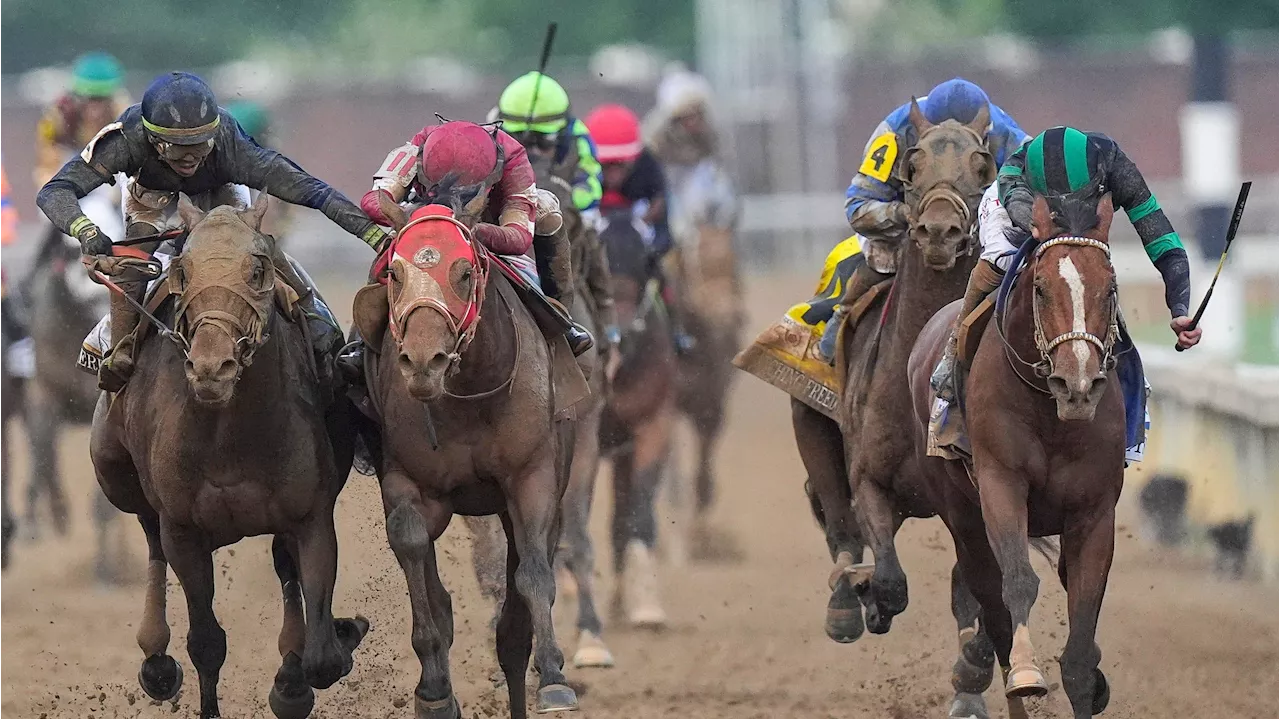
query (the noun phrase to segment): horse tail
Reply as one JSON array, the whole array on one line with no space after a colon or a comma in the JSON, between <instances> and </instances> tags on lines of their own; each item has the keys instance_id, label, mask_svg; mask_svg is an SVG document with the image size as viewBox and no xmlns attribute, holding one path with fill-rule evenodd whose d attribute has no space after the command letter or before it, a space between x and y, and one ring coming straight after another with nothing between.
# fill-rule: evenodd
<instances>
[{"instance_id":1,"label":"horse tail","mask_svg":"<svg viewBox=\"0 0 1280 719\"><path fill-rule=\"evenodd\" d=\"M1049 562L1053 569L1057 572L1061 548L1059 535L1044 537L1035 537L1030 539L1030 546Z\"/></svg>"}]
</instances>

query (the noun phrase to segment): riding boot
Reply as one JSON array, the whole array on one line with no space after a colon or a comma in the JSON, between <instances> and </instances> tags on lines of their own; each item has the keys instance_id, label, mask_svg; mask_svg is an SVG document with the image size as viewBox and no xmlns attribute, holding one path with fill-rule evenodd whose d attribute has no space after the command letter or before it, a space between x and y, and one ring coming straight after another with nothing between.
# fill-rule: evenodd
<instances>
[{"instance_id":1,"label":"riding boot","mask_svg":"<svg viewBox=\"0 0 1280 719\"><path fill-rule=\"evenodd\" d=\"M930 384L939 399L949 402L955 401L955 365L958 348L958 334L961 324L991 292L995 291L1000 285L1004 274L996 265L984 259L980 261L971 273L964 297L962 306L941 359L930 378Z\"/></svg>"},{"instance_id":2,"label":"riding boot","mask_svg":"<svg viewBox=\"0 0 1280 719\"><path fill-rule=\"evenodd\" d=\"M594 340L589 332L569 315L567 308L572 302L571 295L573 291L571 255L567 235L562 231L551 235L535 235L533 242L536 262L543 292L552 301L546 304L553 309L552 314L563 329L565 337L574 356L580 356L594 345Z\"/></svg>"},{"instance_id":3,"label":"riding boot","mask_svg":"<svg viewBox=\"0 0 1280 719\"><path fill-rule=\"evenodd\" d=\"M112 393L120 391L126 384L133 371L136 330L140 321L140 315L124 296L113 292L110 296L110 325L112 348L103 360L98 373L98 385L100 389ZM140 303L143 299L145 282L116 282L121 290Z\"/></svg>"},{"instance_id":4,"label":"riding boot","mask_svg":"<svg viewBox=\"0 0 1280 719\"><path fill-rule=\"evenodd\" d=\"M273 261L278 275L298 296L298 305L307 322L319 379L324 385L332 376L331 360L344 345L345 340L341 327L331 311L319 297L314 289L314 284L302 268L282 251L277 245L273 249Z\"/></svg>"},{"instance_id":5,"label":"riding boot","mask_svg":"<svg viewBox=\"0 0 1280 719\"><path fill-rule=\"evenodd\" d=\"M874 286L885 280L892 278L894 274L877 272L864 262L857 266L849 280L844 295L836 306L832 316L827 322L818 349L820 356L831 365L835 362L836 346L839 330L850 307L864 294Z\"/></svg>"}]
</instances>

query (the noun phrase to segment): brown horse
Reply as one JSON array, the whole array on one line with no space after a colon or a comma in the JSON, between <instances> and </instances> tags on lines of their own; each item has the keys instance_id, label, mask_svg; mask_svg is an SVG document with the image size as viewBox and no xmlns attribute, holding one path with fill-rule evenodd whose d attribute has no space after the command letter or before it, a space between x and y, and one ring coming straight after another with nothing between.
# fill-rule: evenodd
<instances>
[{"instance_id":1,"label":"brown horse","mask_svg":"<svg viewBox=\"0 0 1280 719\"><path fill-rule=\"evenodd\" d=\"M676 359L667 319L661 311L653 276L650 253L639 231L632 225L629 209L609 214L601 238L607 249L615 306L622 333L622 360L606 403L601 432L601 446L611 459L615 509L612 520L612 545L616 585L612 605L612 615L635 626L662 627L667 621L659 599L655 546L657 538L656 499L669 457L676 398Z\"/></svg>"},{"instance_id":2,"label":"brown horse","mask_svg":"<svg viewBox=\"0 0 1280 719\"><path fill-rule=\"evenodd\" d=\"M602 638L603 627L596 609L594 589L595 560L594 545L589 532L589 518L600 461L599 430L607 387L606 356L597 345L577 359L589 378L590 396L575 406L576 435L569 482L562 501L563 531L555 559L558 592L565 598L577 597L578 644L571 660L575 667L613 667L615 660ZM597 341L603 337L604 327L591 285L607 279L607 268L593 267L593 245L600 242L595 230L588 227L573 203L571 185L553 171L549 163L534 161L540 189L551 191L559 201L564 220L562 230L569 239L575 287L569 313L585 323ZM506 544L501 525L494 517L464 517L474 537L473 558L478 580L484 594L495 601L495 622L501 606L505 581Z\"/></svg>"},{"instance_id":3,"label":"brown horse","mask_svg":"<svg viewBox=\"0 0 1280 719\"><path fill-rule=\"evenodd\" d=\"M992 643L1003 668L1012 716L1022 716L1021 697L1045 695L1049 686L1036 664L1028 620L1040 583L1029 560L1028 538L1062 534L1058 574L1068 594L1069 636L1060 660L1064 687L1077 719L1102 712L1110 699L1107 681L1098 666L1102 653L1095 642L1097 622L1113 554L1116 505L1123 485L1125 410L1114 368L1118 322L1115 272L1111 264L1108 236L1113 210L1109 194L1097 205L1074 199L1063 200L1052 216L1045 198L1037 198L1033 211L1036 238L1045 238L1032 251L1030 263L1009 295L1006 312L989 323L973 360L963 398L972 453L972 478L961 461L922 456L933 399L929 381L959 309L956 303L939 312L920 335L909 368L924 481L953 536L964 577L982 607L981 632L964 651L965 656L990 656ZM985 683L990 683L991 662L987 659Z\"/></svg>"},{"instance_id":4,"label":"brown horse","mask_svg":"<svg viewBox=\"0 0 1280 719\"><path fill-rule=\"evenodd\" d=\"M414 698L417 718L454 719L462 716L449 676L449 649L454 638L451 598L440 579L434 546L454 515L500 515L507 543L505 600L496 628L497 657L507 683L512 717L526 717L525 676L535 638L534 664L541 680L535 708L540 712L576 709L578 700L562 674L563 656L555 636L551 613L556 591L551 561L560 532L560 502L567 483L573 440L573 422L556 418L555 358L568 356L568 344L548 345L531 310L518 298L513 284L472 240L468 226L453 218L463 213L463 202L445 187L437 200L448 204L419 207L410 218L400 206L388 201L381 207L399 234L381 261L387 262L386 285L372 284L358 292L354 305L355 324L371 350L366 356L367 386L382 427L365 426L362 432L380 479L389 543L407 577L412 613L412 643L422 667Z\"/></svg>"},{"instance_id":5,"label":"brown horse","mask_svg":"<svg viewBox=\"0 0 1280 719\"><path fill-rule=\"evenodd\" d=\"M834 590L828 605L827 632L838 641L853 641L862 633L865 607L865 627L874 633L888 632L893 616L905 610L907 603L906 579L896 555L893 539L906 517L930 517L936 512L916 486L911 429L913 423L904 365L917 334L934 312L963 294L969 274L977 259L972 239L976 206L985 187L995 179L995 166L984 139L990 116L985 106L969 125L950 120L933 126L912 101L909 118L919 140L905 151L898 167L911 217L909 236L898 252L898 270L892 288L852 325L845 328L841 349L847 375L841 405L843 446L838 445L826 419L806 407L796 407L792 415L800 448L827 526L828 544L837 557L829 582ZM857 587L862 572L859 534L875 555L874 573L866 587ZM956 613L973 611L961 587L952 587ZM847 468L847 491L834 470L836 458L843 459Z\"/></svg>"},{"instance_id":6,"label":"brown horse","mask_svg":"<svg viewBox=\"0 0 1280 719\"><path fill-rule=\"evenodd\" d=\"M735 373L731 361L740 348L740 334L745 321L741 303L742 291L731 229L703 224L698 228L696 242L692 247L674 249L669 256L676 270L670 273L681 288L680 301L687 332L696 339L695 347L678 358L677 409L690 420L697 438L693 517L690 547L695 557L706 559L732 558L738 554L729 537L719 535L708 525L708 515L714 502L716 487L714 453L723 430L728 391Z\"/></svg>"},{"instance_id":7,"label":"brown horse","mask_svg":"<svg viewBox=\"0 0 1280 719\"><path fill-rule=\"evenodd\" d=\"M215 617L213 550L252 535L273 534L274 565L283 587L284 617L278 645L283 661L270 694L271 709L281 719L299 719L311 713L315 688L328 688L352 669L352 652L369 626L363 619L333 619L332 603L337 567L337 542L332 513L352 463L351 406L319 383L303 321L287 319L277 306L283 285L277 285L273 240L257 231L268 202L265 194L248 211L220 206L205 214L183 197L178 208L190 235L168 274L176 331L140 343L134 376L120 394L100 396L92 428L91 455L100 486L117 509L137 515L146 535L150 559L145 610L136 638L146 658L138 675L143 689L154 699L173 698L183 682L180 667L166 652L170 635L165 613L166 565L172 566L186 596L190 625L186 647L199 676L201 719L219 716L217 685L226 650L226 635Z\"/></svg>"}]
</instances>

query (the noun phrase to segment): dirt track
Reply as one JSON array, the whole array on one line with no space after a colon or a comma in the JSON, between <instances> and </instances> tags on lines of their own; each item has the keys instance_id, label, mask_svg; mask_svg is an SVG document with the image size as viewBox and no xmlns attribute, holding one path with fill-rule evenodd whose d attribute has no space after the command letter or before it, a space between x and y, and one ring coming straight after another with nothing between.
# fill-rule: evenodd
<instances>
[{"instance_id":1,"label":"dirt track","mask_svg":"<svg viewBox=\"0 0 1280 719\"><path fill-rule=\"evenodd\" d=\"M822 634L827 556L801 490L802 469L792 441L786 396L745 375L736 384L727 439L720 452L721 494L715 520L735 535L747 559L742 564L664 569L664 597L673 625L661 635L606 628L620 666L613 670L569 670L570 679L587 685L581 716L602 718L885 717L896 719L945 716L955 639L948 608L949 538L937 520L908 523L898 542L911 585L911 605L887 636L867 636L851 647L833 644ZM79 429L68 436L62 448L77 520L72 537L21 544L3 583L3 713L7 718L196 716L196 677L185 652L185 603L171 573L169 606L174 635L171 651L185 667L187 682L177 707L152 705L135 683L140 654L133 637L141 606L143 554L140 529L126 523L133 583L117 589L94 589L90 577L93 543L87 508L93 481L87 458L87 433ZM1214 580L1204 566L1144 546L1123 526L1100 627L1103 666L1113 686L1108 718L1277 716L1277 594L1273 588ZM410 718L418 665L410 646L407 595L401 572L387 549L375 481L354 474L339 504L340 568L335 614L364 613L375 627L357 654L353 675L318 696L315 718ZM229 651L221 682L222 709L228 718L271 717L265 700L278 659L274 645L280 619L279 593L264 538L219 551L217 612L228 633ZM505 691L496 695L488 678L493 666L487 611L470 573L469 549L458 521L443 540L442 562L458 621L453 656L453 679L467 718L505 716ZM1053 576L1045 572L1031 630L1055 690L1037 706L1037 716L1069 716L1054 660L1065 639L1065 597ZM811 278L758 278L750 283L753 334L809 289ZM15 496L23 496L25 468L20 452L15 473ZM601 542L607 505L598 500L594 522ZM567 654L573 650L569 621L560 632ZM1003 701L991 690L987 702L1003 717ZM602 590L612 589L603 567ZM341 317L349 304L336 302Z\"/></svg>"}]
</instances>

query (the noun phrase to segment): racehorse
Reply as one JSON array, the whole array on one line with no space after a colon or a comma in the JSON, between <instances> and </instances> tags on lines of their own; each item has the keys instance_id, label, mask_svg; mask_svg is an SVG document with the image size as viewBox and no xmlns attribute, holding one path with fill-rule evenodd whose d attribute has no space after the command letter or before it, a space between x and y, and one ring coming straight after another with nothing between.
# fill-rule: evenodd
<instances>
[{"instance_id":1,"label":"racehorse","mask_svg":"<svg viewBox=\"0 0 1280 719\"><path fill-rule=\"evenodd\" d=\"M578 603L578 644L571 660L575 667L612 667L615 659L602 638L603 628L596 609L594 589L595 553L589 530L589 516L600 462L599 431L607 384L605 355L597 345L577 359L589 378L590 396L575 407L576 436L569 482L562 501L563 529L554 564L557 570L557 591L564 597L576 596ZM589 284L604 279L593 276L599 269L592 267L592 244L600 241L594 230L588 227L573 203L572 186L555 172L549 161L533 160L538 186L556 195L564 218L563 231L568 238L571 250L574 281L573 301L568 308L571 315L586 325L598 341L604 337L604 327ZM483 593L501 607L505 577L506 544L501 525L494 517L469 517L464 518L474 537L473 556L477 577Z\"/></svg>"},{"instance_id":2,"label":"racehorse","mask_svg":"<svg viewBox=\"0 0 1280 719\"><path fill-rule=\"evenodd\" d=\"M834 590L828 605L827 632L838 641L854 641L865 627L875 633L888 632L893 617L907 608L906 582L892 541L905 517L928 517L936 513L916 486L912 449L912 417L904 366L917 334L934 312L963 293L976 259L973 237L975 209L985 187L995 180L995 165L984 141L990 114L985 106L968 125L951 120L935 125L928 121L913 100L909 116L917 141L905 150L895 170L904 187L904 199L910 209L909 232L898 252L898 270L891 287L843 329L841 347L847 377L840 405L843 446L835 445L829 426L819 433L812 427L829 421L807 408L795 407L793 419L801 452L825 519L829 545L838 556L829 582ZM875 569L865 590L853 588L862 582L853 570L862 557L857 536L874 552ZM843 459L849 492L844 493L833 463ZM964 590L953 586L953 605L963 606Z\"/></svg>"},{"instance_id":3,"label":"racehorse","mask_svg":"<svg viewBox=\"0 0 1280 719\"><path fill-rule=\"evenodd\" d=\"M1108 193L1097 205L1078 198L1061 199L1052 216L1045 198L1037 198L1032 212L1036 238L1023 247L1029 263L1010 291L1006 288L973 358L962 397L973 464L920 455L923 482L953 536L963 577L981 606L980 630L964 650L965 657L985 657L969 691L981 692L992 681L992 645L1004 671L1012 716L1024 716L1020 698L1045 695L1049 686L1036 664L1028 618L1040 583L1029 560L1028 538L1062 534L1058 574L1068 594L1069 635L1060 660L1063 685L1077 719L1103 712L1109 700L1109 687L1099 665L1101 653L1095 641L1098 616L1113 556L1116 506L1123 485L1126 409L1117 377L1118 303L1108 235L1114 209ZM920 334L909 364L918 443L923 446L934 398L928 381L959 310L957 301L939 312Z\"/></svg>"},{"instance_id":4,"label":"racehorse","mask_svg":"<svg viewBox=\"0 0 1280 719\"><path fill-rule=\"evenodd\" d=\"M601 427L601 447L611 461L614 501L611 534L616 586L611 606L613 615L637 626L662 627L667 617L660 604L654 547L657 539L656 498L669 458L676 399L676 359L667 318L662 312L653 275L651 254L628 209L608 213L600 237L608 253L613 298L622 335L621 362L608 396Z\"/></svg>"},{"instance_id":5,"label":"racehorse","mask_svg":"<svg viewBox=\"0 0 1280 719\"><path fill-rule=\"evenodd\" d=\"M447 182L437 189L435 203L407 212L385 198L381 208L397 230L397 240L380 256L373 275L385 280L362 288L353 302L356 326L370 349L366 354L366 381L379 423L366 422L362 431L380 480L389 543L407 577L412 613L412 644L423 669L414 695L417 718L456 719L462 714L451 684L448 653L454 636L451 597L440 580L434 546L454 515L500 515L507 543L505 596L496 628L497 656L508 687L512 717L526 718L525 676L535 638L534 664L539 676L536 711L575 710L578 699L562 673L563 655L556 639L551 612L556 590L551 561L561 531L560 502L567 484L574 436L572 420L557 417L557 367L573 363L566 343L549 344L503 269L472 239L469 227L454 217L463 214L465 199Z\"/></svg>"},{"instance_id":6,"label":"racehorse","mask_svg":"<svg viewBox=\"0 0 1280 719\"><path fill-rule=\"evenodd\" d=\"M272 557L283 588L284 620L277 645L283 660L268 698L274 714L282 719L306 718L314 705L314 688L327 688L352 670L352 653L369 627L365 619L334 619L331 608L337 569L337 541L332 511L352 465L354 435L350 402L320 382L302 313L287 317L279 305L292 306L290 295L272 263L273 240L257 231L268 204L265 194L246 211L224 205L204 213L182 195L177 209L189 233L183 250L170 265L166 289L172 296L151 318L172 316L173 326L140 337L133 377L118 394L102 393L92 423L91 456L100 486L110 501L122 511L137 515L146 536L150 558L143 616L136 638L145 656L138 680L148 695L161 701L175 696L183 683L180 665L166 653L170 637L165 608L167 564L172 566L185 594L190 622L187 650L199 676L201 719L220 716L216 686L226 654L226 635L213 613L214 579L213 550L252 535L273 534ZM146 253L119 247L116 252L146 262Z\"/></svg>"}]
</instances>

